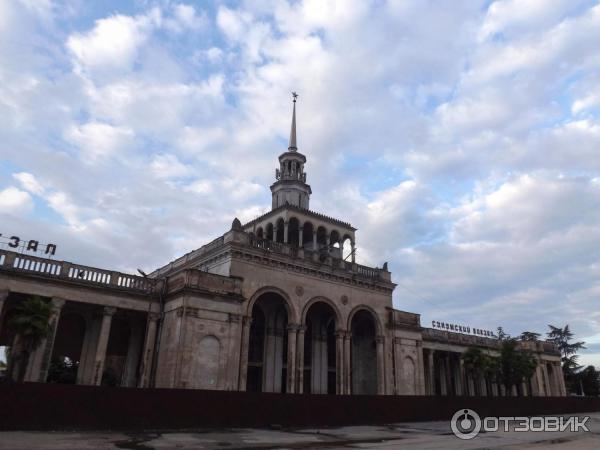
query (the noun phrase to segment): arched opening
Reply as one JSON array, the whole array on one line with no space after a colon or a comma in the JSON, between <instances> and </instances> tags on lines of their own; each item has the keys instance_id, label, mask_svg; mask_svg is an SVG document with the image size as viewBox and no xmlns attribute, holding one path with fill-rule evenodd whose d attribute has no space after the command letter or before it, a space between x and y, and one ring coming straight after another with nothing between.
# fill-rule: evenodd
<instances>
[{"instance_id":1,"label":"arched opening","mask_svg":"<svg viewBox=\"0 0 600 450\"><path fill-rule=\"evenodd\" d=\"M326 394L336 394L336 340L335 336L336 324L336 316L332 307L325 302L318 302L310 306L306 316L306 326L304 346L303 393Z\"/></svg>"},{"instance_id":2,"label":"arched opening","mask_svg":"<svg viewBox=\"0 0 600 450\"><path fill-rule=\"evenodd\" d=\"M314 225L310 222L305 222L303 226L303 247L306 249L310 250L314 250L313 241Z\"/></svg>"},{"instance_id":3,"label":"arched opening","mask_svg":"<svg viewBox=\"0 0 600 450\"><path fill-rule=\"evenodd\" d=\"M337 258L341 258L341 254L340 237L339 233L335 230L333 230L330 234L330 253L332 257Z\"/></svg>"},{"instance_id":4,"label":"arched opening","mask_svg":"<svg viewBox=\"0 0 600 450\"><path fill-rule=\"evenodd\" d=\"M81 356L86 329L86 323L84 318L80 314L65 312L60 317L56 333L53 350L47 377L48 382L71 384L75 384L81 360Z\"/></svg>"},{"instance_id":5,"label":"arched opening","mask_svg":"<svg viewBox=\"0 0 600 450\"><path fill-rule=\"evenodd\" d=\"M268 223L266 227L266 234L265 238L268 240L273 241L274 239L274 228L272 223Z\"/></svg>"},{"instance_id":6,"label":"arched opening","mask_svg":"<svg viewBox=\"0 0 600 450\"><path fill-rule=\"evenodd\" d=\"M345 236L342 239L342 246L341 250L343 259L348 261L352 261L352 240L351 236L347 235L343 235Z\"/></svg>"},{"instance_id":7,"label":"arched opening","mask_svg":"<svg viewBox=\"0 0 600 450\"><path fill-rule=\"evenodd\" d=\"M351 324L351 380L352 394L369 394L373 395L377 394L377 362L376 337L376 325L375 320L370 312L366 310L360 310L353 316Z\"/></svg>"},{"instance_id":8,"label":"arched opening","mask_svg":"<svg viewBox=\"0 0 600 450\"><path fill-rule=\"evenodd\" d=\"M247 391L260 392L285 392L287 375L287 330L288 316L285 301L278 293L268 292L260 296L255 303L252 310L252 321L250 329L250 339L248 351Z\"/></svg>"},{"instance_id":9,"label":"arched opening","mask_svg":"<svg viewBox=\"0 0 600 450\"><path fill-rule=\"evenodd\" d=\"M299 220L294 217L289 220L288 227L288 243L295 247L299 247Z\"/></svg>"},{"instance_id":10,"label":"arched opening","mask_svg":"<svg viewBox=\"0 0 600 450\"><path fill-rule=\"evenodd\" d=\"M259 227L256 232L256 237L259 239L263 239L264 237L264 232L262 227Z\"/></svg>"},{"instance_id":11,"label":"arched opening","mask_svg":"<svg viewBox=\"0 0 600 450\"><path fill-rule=\"evenodd\" d=\"M283 243L284 241L284 220L281 218L277 220L275 229L276 233L275 240L276 242Z\"/></svg>"},{"instance_id":12,"label":"arched opening","mask_svg":"<svg viewBox=\"0 0 600 450\"><path fill-rule=\"evenodd\" d=\"M327 245L327 232L325 228L321 226L317 228L317 242L318 248L321 248Z\"/></svg>"}]
</instances>

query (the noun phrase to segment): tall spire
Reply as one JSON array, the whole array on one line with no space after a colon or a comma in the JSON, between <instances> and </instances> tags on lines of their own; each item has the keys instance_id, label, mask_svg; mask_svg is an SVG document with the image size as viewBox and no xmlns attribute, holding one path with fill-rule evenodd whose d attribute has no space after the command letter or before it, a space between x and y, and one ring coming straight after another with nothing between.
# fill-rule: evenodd
<instances>
[{"instance_id":1,"label":"tall spire","mask_svg":"<svg viewBox=\"0 0 600 450\"><path fill-rule=\"evenodd\" d=\"M291 130L288 150L291 151L297 151L296 136L296 100L298 96L297 92L292 92L293 100L293 112Z\"/></svg>"}]
</instances>

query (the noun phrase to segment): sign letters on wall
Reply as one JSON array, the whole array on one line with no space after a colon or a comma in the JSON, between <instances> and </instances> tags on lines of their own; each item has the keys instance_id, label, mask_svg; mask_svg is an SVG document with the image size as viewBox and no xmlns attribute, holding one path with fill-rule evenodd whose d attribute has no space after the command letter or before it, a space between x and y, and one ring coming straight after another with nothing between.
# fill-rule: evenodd
<instances>
[{"instance_id":1,"label":"sign letters on wall","mask_svg":"<svg viewBox=\"0 0 600 450\"><path fill-rule=\"evenodd\" d=\"M36 240L24 240L17 236L4 237L2 233L0 233L0 246L6 246L10 249L25 251L36 252L42 252L47 255L54 255L57 247L56 244L40 244L40 242Z\"/></svg>"}]
</instances>

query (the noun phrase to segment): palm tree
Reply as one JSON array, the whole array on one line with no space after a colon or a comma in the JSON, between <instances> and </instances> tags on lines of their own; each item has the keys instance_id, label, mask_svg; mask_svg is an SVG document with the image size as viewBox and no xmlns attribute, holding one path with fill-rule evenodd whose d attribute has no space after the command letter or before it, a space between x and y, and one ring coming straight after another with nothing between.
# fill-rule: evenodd
<instances>
[{"instance_id":1,"label":"palm tree","mask_svg":"<svg viewBox=\"0 0 600 450\"><path fill-rule=\"evenodd\" d=\"M21 302L16 308L13 315L8 322L8 326L15 334L8 361L7 376L15 381L23 382L25 374L29 361L31 355L48 335L51 331L50 320L52 309L51 303L38 296L33 296Z\"/></svg>"}]
</instances>

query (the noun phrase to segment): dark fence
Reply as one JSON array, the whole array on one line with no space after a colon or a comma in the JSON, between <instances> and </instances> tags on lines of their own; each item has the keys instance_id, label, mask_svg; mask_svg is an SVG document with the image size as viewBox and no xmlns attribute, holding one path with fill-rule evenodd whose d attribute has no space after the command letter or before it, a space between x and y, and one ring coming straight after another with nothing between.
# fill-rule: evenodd
<instances>
[{"instance_id":1,"label":"dark fence","mask_svg":"<svg viewBox=\"0 0 600 450\"><path fill-rule=\"evenodd\" d=\"M524 416L528 415L578 413L600 411L600 398L554 397L458 397L298 395L169 389L141 389L25 383L21 384L0 384L0 430L92 430L189 429L211 427L262 427L275 425L295 427L393 423L407 421L448 420L459 408L471 408L482 416Z\"/></svg>"}]
</instances>

